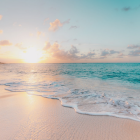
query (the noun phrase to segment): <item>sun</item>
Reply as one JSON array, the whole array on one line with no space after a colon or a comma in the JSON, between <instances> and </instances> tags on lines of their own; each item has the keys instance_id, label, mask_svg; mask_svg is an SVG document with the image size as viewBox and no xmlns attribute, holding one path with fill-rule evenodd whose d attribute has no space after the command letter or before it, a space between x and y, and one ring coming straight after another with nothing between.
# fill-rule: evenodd
<instances>
[{"instance_id":1,"label":"sun","mask_svg":"<svg viewBox=\"0 0 140 140\"><path fill-rule=\"evenodd\" d=\"M25 52L23 56L24 62L29 63L38 63L39 62L41 57L42 57L42 53L38 50L36 48L30 47L32 48L28 48L26 52L26 54Z\"/></svg>"}]
</instances>

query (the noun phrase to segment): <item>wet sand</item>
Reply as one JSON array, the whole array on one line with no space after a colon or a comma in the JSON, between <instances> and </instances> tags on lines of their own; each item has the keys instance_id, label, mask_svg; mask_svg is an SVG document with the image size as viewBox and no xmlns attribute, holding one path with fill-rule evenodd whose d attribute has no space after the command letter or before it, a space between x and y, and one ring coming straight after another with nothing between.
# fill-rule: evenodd
<instances>
[{"instance_id":1,"label":"wet sand","mask_svg":"<svg viewBox=\"0 0 140 140\"><path fill-rule=\"evenodd\" d=\"M33 95L29 95L26 93L20 92L16 92L4 91L5 86L0 86L0 140L58 140L114 140L140 140L140 122L135 121L126 119L122 119L113 117L105 116L95 116L83 115L75 113L74 109L61 106L60 101L58 100L49 99L38 96Z\"/></svg>"}]
</instances>

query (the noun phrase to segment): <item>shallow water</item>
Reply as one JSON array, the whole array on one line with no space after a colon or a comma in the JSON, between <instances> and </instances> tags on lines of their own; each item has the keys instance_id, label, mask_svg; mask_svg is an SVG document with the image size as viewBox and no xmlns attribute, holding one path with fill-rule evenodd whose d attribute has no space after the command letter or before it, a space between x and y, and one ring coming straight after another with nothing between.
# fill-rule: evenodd
<instances>
[{"instance_id":1,"label":"shallow water","mask_svg":"<svg viewBox=\"0 0 140 140\"><path fill-rule=\"evenodd\" d=\"M56 98L62 101L62 105L73 107L77 112L86 114L97 115L107 115L125 118L129 118L135 120L140 121L140 64L136 63L132 63L126 64L122 63L106 64L89 64L83 63L85 64L0 64L0 85L7 85L6 89L14 92L21 91L26 92L29 94L35 94L40 95L44 97L51 98Z\"/></svg>"}]
</instances>

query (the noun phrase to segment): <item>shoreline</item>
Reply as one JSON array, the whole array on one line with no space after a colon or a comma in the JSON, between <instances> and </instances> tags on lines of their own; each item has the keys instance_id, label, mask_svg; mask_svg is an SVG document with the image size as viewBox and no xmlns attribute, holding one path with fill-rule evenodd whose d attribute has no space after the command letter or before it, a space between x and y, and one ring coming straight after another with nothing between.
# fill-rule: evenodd
<instances>
[{"instance_id":1,"label":"shoreline","mask_svg":"<svg viewBox=\"0 0 140 140\"><path fill-rule=\"evenodd\" d=\"M43 97L44 98L51 99L55 100L53 99L59 100L60 104L64 107L66 107L74 109L75 112L79 114L94 116L107 116L119 118L123 119L127 119L135 121L140 122L140 119L138 119L131 117L123 115L120 115L114 114L111 112L93 112L83 111L78 108L77 104L68 103L67 104L65 100L60 98L61 97L53 97L53 95L45 95L37 94L39 92L37 92L36 91L32 93L36 93L36 94L33 94L27 91L28 92L24 91L13 91L9 89L5 89L5 90L13 93L20 92L26 92L26 94L30 95ZM6 85L1 85L4 86Z\"/></svg>"},{"instance_id":2,"label":"shoreline","mask_svg":"<svg viewBox=\"0 0 140 140\"><path fill-rule=\"evenodd\" d=\"M140 140L140 123L136 121L107 116L98 116L84 115L75 113L73 109L61 106L60 101L51 99L43 98L39 96L30 95L24 92L12 92L4 90L4 86L0 86L0 97L4 96L0 100L0 121L1 125L0 130L0 139L6 139L4 140L11 139L38 139L42 140L51 139L55 140L58 139L62 140L66 139L77 140L90 140L94 138L94 140L98 140L102 139L107 140L109 139L114 140Z\"/></svg>"},{"instance_id":3,"label":"shoreline","mask_svg":"<svg viewBox=\"0 0 140 140\"><path fill-rule=\"evenodd\" d=\"M123 119L127 119L135 121L140 122L140 120L125 116L117 115L111 113L105 112L107 113L103 112L105 113L92 112L88 112L82 111L78 108L76 104L75 105L71 104L64 103L66 102L64 100L63 102L61 98L53 97L46 96L38 95L39 96L50 99L54 99L59 100L62 106L65 107L74 109L75 112L79 114L85 115L96 116L107 116L119 118Z\"/></svg>"}]
</instances>

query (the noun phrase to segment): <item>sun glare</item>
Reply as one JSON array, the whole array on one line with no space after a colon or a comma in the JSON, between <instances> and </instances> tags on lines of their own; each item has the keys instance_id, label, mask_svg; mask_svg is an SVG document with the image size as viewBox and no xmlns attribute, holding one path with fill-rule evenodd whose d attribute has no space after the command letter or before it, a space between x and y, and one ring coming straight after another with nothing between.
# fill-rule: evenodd
<instances>
[{"instance_id":1,"label":"sun glare","mask_svg":"<svg viewBox=\"0 0 140 140\"><path fill-rule=\"evenodd\" d=\"M38 63L39 62L41 57L42 57L42 53L36 49L32 47L33 48L29 48L26 52L26 54L25 52L23 58L26 63Z\"/></svg>"}]
</instances>

